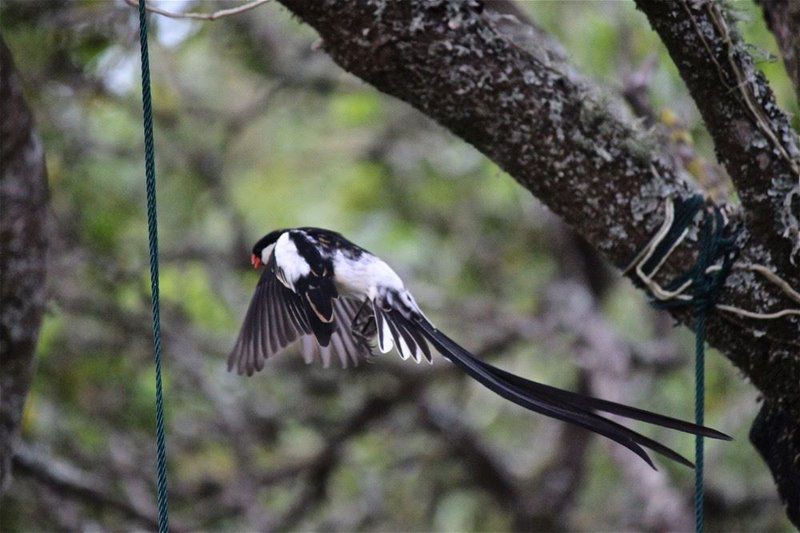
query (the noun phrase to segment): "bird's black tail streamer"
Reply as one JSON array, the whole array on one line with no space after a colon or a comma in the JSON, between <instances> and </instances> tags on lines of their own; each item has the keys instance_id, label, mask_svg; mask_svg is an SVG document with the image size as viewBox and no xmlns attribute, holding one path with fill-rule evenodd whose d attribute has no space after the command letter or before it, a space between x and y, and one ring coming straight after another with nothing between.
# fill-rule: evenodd
<instances>
[{"instance_id":1,"label":"bird's black tail streamer","mask_svg":"<svg viewBox=\"0 0 800 533\"><path fill-rule=\"evenodd\" d=\"M478 359L428 322L424 317L416 319L416 325L437 350L479 382L500 396L527 409L564 421L569 422L602 435L628 448L654 468L654 464L644 448L648 448L689 467L694 466L690 461L667 447L622 425L598 415L597 411L607 412L694 434L729 440L728 436L714 430L654 413L566 391L528 380L505 371ZM413 329L412 324L398 312L394 312L391 319Z\"/></svg>"}]
</instances>

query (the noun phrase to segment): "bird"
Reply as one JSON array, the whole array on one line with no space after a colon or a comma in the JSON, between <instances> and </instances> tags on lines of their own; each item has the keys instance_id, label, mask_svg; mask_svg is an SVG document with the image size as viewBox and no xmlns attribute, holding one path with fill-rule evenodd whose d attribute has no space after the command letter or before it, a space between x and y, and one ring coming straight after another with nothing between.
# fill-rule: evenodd
<instances>
[{"instance_id":1,"label":"bird","mask_svg":"<svg viewBox=\"0 0 800 533\"><path fill-rule=\"evenodd\" d=\"M344 368L376 355L375 350L384 355L395 349L402 359L432 362L432 348L483 386L507 400L531 411L578 426L606 437L629 449L654 469L655 465L645 448L693 469L693 462L666 446L598 413L606 413L708 438L731 440L730 436L716 430L653 412L557 388L516 375L481 360L435 327L422 311L398 274L383 260L334 231L311 227L274 230L256 242L250 260L253 269L264 269L245 316L239 335L227 361L228 370L250 376L264 368L266 360L281 353L297 341L307 364L320 359L326 368L335 356Z\"/></svg>"}]
</instances>

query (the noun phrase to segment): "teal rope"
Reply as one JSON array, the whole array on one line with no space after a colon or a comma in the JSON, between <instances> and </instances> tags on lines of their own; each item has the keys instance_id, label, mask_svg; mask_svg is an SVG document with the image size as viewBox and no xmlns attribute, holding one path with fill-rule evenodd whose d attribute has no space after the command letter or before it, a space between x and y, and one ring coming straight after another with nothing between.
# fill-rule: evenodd
<instances>
[{"instance_id":1,"label":"teal rope","mask_svg":"<svg viewBox=\"0 0 800 533\"><path fill-rule=\"evenodd\" d=\"M657 265L702 208L703 216L698 242L700 247L697 261L689 271L671 282L665 289L673 292L691 278L692 304L695 333L695 424L704 426L705 373L704 369L706 328L708 315L714 309L719 291L730 271L738 251L735 241L737 231L726 226L724 218L717 207L703 208L704 199L697 194L687 199L679 199L676 204L675 219L666 236L645 265L644 270L648 271L653 265ZM695 436L695 492L694 496L695 532L702 533L704 528L704 437ZM685 301L678 300L652 301L657 308L672 308L688 305ZM721 259L721 269L708 273L707 268Z\"/></svg>"},{"instance_id":2,"label":"teal rope","mask_svg":"<svg viewBox=\"0 0 800 533\"><path fill-rule=\"evenodd\" d=\"M707 317L715 306L718 294L731 268L737 251L733 235L726 235L725 221L718 209L705 210L699 238L700 250L697 261L692 270L693 286L693 311L695 326L695 423L700 426L704 426L705 370L705 341ZM696 533L702 533L704 528L704 437L695 435L695 491L694 504ZM719 257L723 258L721 271L707 274L706 269Z\"/></svg>"},{"instance_id":3,"label":"teal rope","mask_svg":"<svg viewBox=\"0 0 800 533\"><path fill-rule=\"evenodd\" d=\"M147 26L145 0L139 0L140 41L144 138L145 142L145 161L150 270L156 389L156 425L158 532L166 533L168 529L168 493L166 471L166 451L164 421L164 408L161 366L162 350L160 320L158 245L156 196L156 181L154 157L152 106L147 38Z\"/></svg>"},{"instance_id":4,"label":"teal rope","mask_svg":"<svg viewBox=\"0 0 800 533\"><path fill-rule=\"evenodd\" d=\"M705 345L706 325L708 313L713 305L713 292L719 287L713 287L710 281L706 277L705 271L709 265L710 256L713 252L713 244L710 229L711 222L707 216L701 231L700 243L701 248L694 271L693 282L695 289L693 297L695 330L695 423L699 426L704 426L705 374ZM704 440L703 436L695 435L695 492L694 496L695 532L702 533L704 529Z\"/></svg>"},{"instance_id":5,"label":"teal rope","mask_svg":"<svg viewBox=\"0 0 800 533\"><path fill-rule=\"evenodd\" d=\"M706 322L707 317L706 313L700 313L695 316L695 347L696 351L695 364L695 423L700 426L704 426L704 402L705 392L704 353ZM702 533L704 528L704 437L696 434L695 439L695 495L694 500L695 522L695 533Z\"/></svg>"}]
</instances>

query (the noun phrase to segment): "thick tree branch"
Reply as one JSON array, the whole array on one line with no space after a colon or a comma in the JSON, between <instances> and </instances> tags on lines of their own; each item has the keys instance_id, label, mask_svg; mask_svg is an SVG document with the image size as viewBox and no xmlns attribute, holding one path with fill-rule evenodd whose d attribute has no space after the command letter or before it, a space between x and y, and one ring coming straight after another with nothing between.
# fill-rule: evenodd
<instances>
[{"instance_id":1,"label":"thick tree branch","mask_svg":"<svg viewBox=\"0 0 800 533\"><path fill-rule=\"evenodd\" d=\"M778 483L780 494L785 502L789 519L800 529L800 475L798 475L798 459L797 451L800 447L800 433L797 429L797 422L777 402L765 402L751 428L750 439L769 466Z\"/></svg>"},{"instance_id":2,"label":"thick tree branch","mask_svg":"<svg viewBox=\"0 0 800 533\"><path fill-rule=\"evenodd\" d=\"M775 261L788 271L788 261L800 255L800 143L786 116L779 108L763 74L754 67L753 60L721 4L710 0L665 2L650 0L637 0L637 6L645 13L667 48L699 109L714 142L718 159L726 167L746 210L746 221L753 234L772 255ZM795 287L799 278L795 273L793 279Z\"/></svg>"},{"instance_id":3,"label":"thick tree branch","mask_svg":"<svg viewBox=\"0 0 800 533\"><path fill-rule=\"evenodd\" d=\"M46 299L45 286L46 250L45 229L48 195L48 189L43 146L35 130L32 115L24 99L21 82L5 42L0 38L0 202L0 271L2 278L0 293L0 405L0 494L9 484L14 446L19 434L23 408L34 370L34 353Z\"/></svg>"},{"instance_id":4,"label":"thick tree branch","mask_svg":"<svg viewBox=\"0 0 800 533\"><path fill-rule=\"evenodd\" d=\"M795 0L755 0L761 5L767 25L774 35L780 49L787 72L794 85L798 100L800 100L800 31L800 3Z\"/></svg>"},{"instance_id":5,"label":"thick tree branch","mask_svg":"<svg viewBox=\"0 0 800 533\"><path fill-rule=\"evenodd\" d=\"M786 116L779 108L763 74L756 70L742 40L729 21L723 5L711 1L689 2L665 2L637 0L637 5L646 15L668 49L699 109L714 140L718 158L728 171L746 210L746 220L755 240L771 258L770 262L792 287L800 287L800 272L794 265L800 250L800 143ZM751 440L761 453L775 477L782 498L786 502L790 519L800 527L800 488L795 481L800 478L800 401L797 397L799 379L797 373L793 375L795 392L790 397L769 394L751 434ZM800 350L794 350L795 363ZM800 338L795 328L795 339Z\"/></svg>"},{"instance_id":6,"label":"thick tree branch","mask_svg":"<svg viewBox=\"0 0 800 533\"><path fill-rule=\"evenodd\" d=\"M318 2L307 0L282 0L283 4L320 33L325 51L341 66L389 94L405 100L479 149L565 220L618 267L624 267L649 240L662 221L664 199L700 192L652 139L612 113L592 89L564 73L549 58L532 48L521 48L496 29L478 2ZM797 184L793 168L795 142L761 77L749 78L752 68L725 80L735 91L718 82L711 101L741 98L731 119L714 126L739 142L721 139L718 148L724 162L741 164L736 178L749 212L733 215L747 220L740 261L765 265L797 287L797 275L789 266L795 204L785 198ZM780 402L800 428L800 358L798 354L800 327L795 317L769 321L745 321L716 312L709 325L709 341L727 355L772 402ZM720 300L750 310L773 310L793 306L791 300L753 272L739 272L729 277ZM688 246L674 255L665 272L672 275L694 261ZM714 49L726 61L735 41L729 36ZM759 91L756 99L742 97L740 86L753 92L752 84ZM715 18L709 31L727 27ZM790 231L782 239L776 231Z\"/></svg>"}]
</instances>

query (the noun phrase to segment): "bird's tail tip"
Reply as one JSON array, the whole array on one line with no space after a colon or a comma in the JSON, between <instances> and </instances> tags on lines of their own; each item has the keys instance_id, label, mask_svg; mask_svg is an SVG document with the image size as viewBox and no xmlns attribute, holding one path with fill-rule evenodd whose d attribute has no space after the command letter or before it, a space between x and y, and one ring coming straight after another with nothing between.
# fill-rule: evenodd
<instances>
[{"instance_id":1,"label":"bird's tail tip","mask_svg":"<svg viewBox=\"0 0 800 533\"><path fill-rule=\"evenodd\" d=\"M700 432L697 432L696 435L708 438L711 438L724 441L732 441L735 439L733 437L720 431L704 426L699 427L704 431Z\"/></svg>"}]
</instances>

